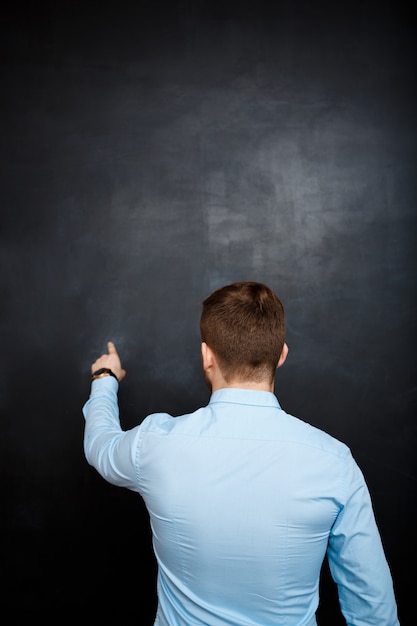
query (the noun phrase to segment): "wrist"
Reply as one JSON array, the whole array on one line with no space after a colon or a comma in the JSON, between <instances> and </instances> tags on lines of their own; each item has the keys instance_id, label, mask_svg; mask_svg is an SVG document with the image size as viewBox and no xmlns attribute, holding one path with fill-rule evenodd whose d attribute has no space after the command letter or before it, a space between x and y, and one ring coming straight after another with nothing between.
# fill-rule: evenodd
<instances>
[{"instance_id":1,"label":"wrist","mask_svg":"<svg viewBox=\"0 0 417 626\"><path fill-rule=\"evenodd\" d=\"M92 373L91 377L91 381L92 381L108 376L113 376L118 382L118 378L114 372L109 368L100 368Z\"/></svg>"}]
</instances>

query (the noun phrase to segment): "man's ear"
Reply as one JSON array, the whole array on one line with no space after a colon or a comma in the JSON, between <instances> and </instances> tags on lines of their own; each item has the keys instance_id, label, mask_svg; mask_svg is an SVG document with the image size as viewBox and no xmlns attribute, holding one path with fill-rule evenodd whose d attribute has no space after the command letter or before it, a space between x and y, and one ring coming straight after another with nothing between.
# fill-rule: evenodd
<instances>
[{"instance_id":1,"label":"man's ear","mask_svg":"<svg viewBox=\"0 0 417 626\"><path fill-rule=\"evenodd\" d=\"M285 342L284 344L282 350L277 366L277 368L281 367L284 363L287 357L289 350L288 346Z\"/></svg>"},{"instance_id":2,"label":"man's ear","mask_svg":"<svg viewBox=\"0 0 417 626\"><path fill-rule=\"evenodd\" d=\"M212 351L210 347L205 342L201 342L201 347L202 364L204 372L205 371L207 371L212 368L214 361L214 356Z\"/></svg>"}]
</instances>

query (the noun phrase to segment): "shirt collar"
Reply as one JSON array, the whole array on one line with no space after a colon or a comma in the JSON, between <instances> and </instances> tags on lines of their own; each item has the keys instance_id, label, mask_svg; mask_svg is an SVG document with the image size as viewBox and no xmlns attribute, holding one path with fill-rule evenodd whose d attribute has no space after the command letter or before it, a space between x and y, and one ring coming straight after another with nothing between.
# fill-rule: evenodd
<instances>
[{"instance_id":1,"label":"shirt collar","mask_svg":"<svg viewBox=\"0 0 417 626\"><path fill-rule=\"evenodd\" d=\"M257 405L281 408L277 398L274 393L266 391L251 390L232 388L223 388L216 391L211 395L210 404L222 402L229 403L252 405Z\"/></svg>"}]
</instances>

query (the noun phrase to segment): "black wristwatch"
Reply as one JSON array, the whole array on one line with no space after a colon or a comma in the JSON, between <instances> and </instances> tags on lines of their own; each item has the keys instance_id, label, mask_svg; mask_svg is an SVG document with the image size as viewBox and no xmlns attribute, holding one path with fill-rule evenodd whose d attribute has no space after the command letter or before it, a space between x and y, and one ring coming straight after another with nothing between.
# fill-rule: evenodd
<instances>
[{"instance_id":1,"label":"black wristwatch","mask_svg":"<svg viewBox=\"0 0 417 626\"><path fill-rule=\"evenodd\" d=\"M91 381L95 380L102 377L110 375L111 376L112 376L118 380L117 376L114 373L111 369L107 368L101 368L92 373L91 377Z\"/></svg>"}]
</instances>

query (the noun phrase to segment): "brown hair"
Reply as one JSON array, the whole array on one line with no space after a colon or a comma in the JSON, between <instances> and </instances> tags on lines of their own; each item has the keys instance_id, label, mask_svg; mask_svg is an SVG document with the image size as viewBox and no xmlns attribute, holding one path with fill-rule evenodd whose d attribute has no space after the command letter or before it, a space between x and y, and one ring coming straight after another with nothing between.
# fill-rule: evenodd
<instances>
[{"instance_id":1,"label":"brown hair","mask_svg":"<svg viewBox=\"0 0 417 626\"><path fill-rule=\"evenodd\" d=\"M218 289L204 300L200 321L201 338L214 352L223 375L227 383L233 380L258 382L266 378L272 381L285 342L285 321L283 305L273 291L264 284L255 282L236 282Z\"/></svg>"}]
</instances>

